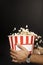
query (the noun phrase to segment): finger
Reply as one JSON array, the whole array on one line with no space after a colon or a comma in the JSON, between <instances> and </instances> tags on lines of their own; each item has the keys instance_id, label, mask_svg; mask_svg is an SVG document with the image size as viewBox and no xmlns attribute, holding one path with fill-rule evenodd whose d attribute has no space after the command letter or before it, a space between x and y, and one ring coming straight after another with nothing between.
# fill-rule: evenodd
<instances>
[{"instance_id":1,"label":"finger","mask_svg":"<svg viewBox=\"0 0 43 65\"><path fill-rule=\"evenodd\" d=\"M17 64L18 61L13 59L12 62L16 62Z\"/></svg>"},{"instance_id":2,"label":"finger","mask_svg":"<svg viewBox=\"0 0 43 65\"><path fill-rule=\"evenodd\" d=\"M17 51L16 50L10 49L12 53L15 53L16 55Z\"/></svg>"},{"instance_id":3,"label":"finger","mask_svg":"<svg viewBox=\"0 0 43 65\"><path fill-rule=\"evenodd\" d=\"M17 57L11 55L11 56L13 60L18 60L18 62L20 62L18 63L22 62L24 61L20 60L19 61Z\"/></svg>"},{"instance_id":4,"label":"finger","mask_svg":"<svg viewBox=\"0 0 43 65\"><path fill-rule=\"evenodd\" d=\"M20 65L23 61L18 60L20 61L13 59L12 62L20 63Z\"/></svg>"},{"instance_id":5,"label":"finger","mask_svg":"<svg viewBox=\"0 0 43 65\"><path fill-rule=\"evenodd\" d=\"M26 50L26 48L21 45L16 45L22 50Z\"/></svg>"},{"instance_id":6,"label":"finger","mask_svg":"<svg viewBox=\"0 0 43 65\"><path fill-rule=\"evenodd\" d=\"M17 54L10 52L10 54L16 57L17 57Z\"/></svg>"},{"instance_id":7,"label":"finger","mask_svg":"<svg viewBox=\"0 0 43 65\"><path fill-rule=\"evenodd\" d=\"M14 56L15 54L12 52L9 53Z\"/></svg>"},{"instance_id":8,"label":"finger","mask_svg":"<svg viewBox=\"0 0 43 65\"><path fill-rule=\"evenodd\" d=\"M16 60L18 58L16 56L10 55L11 57L12 58Z\"/></svg>"}]
</instances>

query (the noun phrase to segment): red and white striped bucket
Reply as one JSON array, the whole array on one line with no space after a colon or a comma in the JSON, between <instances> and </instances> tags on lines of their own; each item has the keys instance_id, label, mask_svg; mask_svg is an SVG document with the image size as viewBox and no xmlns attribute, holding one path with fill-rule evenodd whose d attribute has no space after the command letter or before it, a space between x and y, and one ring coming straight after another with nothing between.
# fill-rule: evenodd
<instances>
[{"instance_id":1,"label":"red and white striped bucket","mask_svg":"<svg viewBox=\"0 0 43 65\"><path fill-rule=\"evenodd\" d=\"M18 36L12 35L7 36L9 37L9 40L11 49L17 50L21 50L17 47L17 44L19 44L25 47L28 51L32 52L33 50L34 44L35 36L29 35L16 35Z\"/></svg>"}]
</instances>

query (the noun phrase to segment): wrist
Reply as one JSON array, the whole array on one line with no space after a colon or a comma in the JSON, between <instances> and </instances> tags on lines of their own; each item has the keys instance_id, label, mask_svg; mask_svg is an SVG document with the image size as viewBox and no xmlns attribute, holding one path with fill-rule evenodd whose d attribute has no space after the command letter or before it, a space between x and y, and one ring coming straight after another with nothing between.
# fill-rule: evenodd
<instances>
[{"instance_id":1,"label":"wrist","mask_svg":"<svg viewBox=\"0 0 43 65\"><path fill-rule=\"evenodd\" d=\"M30 63L30 58L31 54L29 54L26 60L27 63Z\"/></svg>"}]
</instances>

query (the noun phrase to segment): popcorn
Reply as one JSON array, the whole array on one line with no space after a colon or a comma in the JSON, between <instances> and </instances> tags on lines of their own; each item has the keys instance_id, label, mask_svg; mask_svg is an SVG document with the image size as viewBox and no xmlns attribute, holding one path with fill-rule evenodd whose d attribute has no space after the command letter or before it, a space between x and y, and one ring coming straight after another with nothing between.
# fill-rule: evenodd
<instances>
[{"instance_id":1,"label":"popcorn","mask_svg":"<svg viewBox=\"0 0 43 65\"><path fill-rule=\"evenodd\" d=\"M19 35L19 33L16 34Z\"/></svg>"},{"instance_id":2,"label":"popcorn","mask_svg":"<svg viewBox=\"0 0 43 65\"><path fill-rule=\"evenodd\" d=\"M26 28L28 28L28 25L26 25Z\"/></svg>"},{"instance_id":3,"label":"popcorn","mask_svg":"<svg viewBox=\"0 0 43 65\"><path fill-rule=\"evenodd\" d=\"M16 29L16 27L14 27L13 31L17 30Z\"/></svg>"},{"instance_id":4,"label":"popcorn","mask_svg":"<svg viewBox=\"0 0 43 65\"><path fill-rule=\"evenodd\" d=\"M14 34L17 35L17 33Z\"/></svg>"},{"instance_id":5,"label":"popcorn","mask_svg":"<svg viewBox=\"0 0 43 65\"><path fill-rule=\"evenodd\" d=\"M29 30L27 29L25 29L25 32L29 32Z\"/></svg>"},{"instance_id":6,"label":"popcorn","mask_svg":"<svg viewBox=\"0 0 43 65\"><path fill-rule=\"evenodd\" d=\"M21 30L18 30L18 32L21 32Z\"/></svg>"},{"instance_id":7,"label":"popcorn","mask_svg":"<svg viewBox=\"0 0 43 65\"><path fill-rule=\"evenodd\" d=\"M40 36L38 36L38 39L42 37Z\"/></svg>"},{"instance_id":8,"label":"popcorn","mask_svg":"<svg viewBox=\"0 0 43 65\"><path fill-rule=\"evenodd\" d=\"M22 28L21 26L20 30L24 29Z\"/></svg>"}]
</instances>

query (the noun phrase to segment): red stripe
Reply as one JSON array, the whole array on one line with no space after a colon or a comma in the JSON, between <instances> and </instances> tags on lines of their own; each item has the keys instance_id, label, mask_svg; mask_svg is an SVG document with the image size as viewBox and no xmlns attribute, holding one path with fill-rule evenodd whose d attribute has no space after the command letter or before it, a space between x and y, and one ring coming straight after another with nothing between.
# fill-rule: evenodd
<instances>
[{"instance_id":1,"label":"red stripe","mask_svg":"<svg viewBox=\"0 0 43 65\"><path fill-rule=\"evenodd\" d=\"M33 44L33 36L31 36L31 44Z\"/></svg>"},{"instance_id":2,"label":"red stripe","mask_svg":"<svg viewBox=\"0 0 43 65\"><path fill-rule=\"evenodd\" d=\"M28 46L29 44L29 35L28 37Z\"/></svg>"},{"instance_id":3,"label":"red stripe","mask_svg":"<svg viewBox=\"0 0 43 65\"><path fill-rule=\"evenodd\" d=\"M9 35L9 41L11 49L12 48L11 43L11 37Z\"/></svg>"},{"instance_id":4,"label":"red stripe","mask_svg":"<svg viewBox=\"0 0 43 65\"><path fill-rule=\"evenodd\" d=\"M11 38L12 48L13 49L14 49L13 42L12 36Z\"/></svg>"},{"instance_id":5,"label":"red stripe","mask_svg":"<svg viewBox=\"0 0 43 65\"><path fill-rule=\"evenodd\" d=\"M33 35L33 39L32 43L34 44L34 37Z\"/></svg>"},{"instance_id":6,"label":"red stripe","mask_svg":"<svg viewBox=\"0 0 43 65\"><path fill-rule=\"evenodd\" d=\"M16 50L15 49L15 47L16 47L14 43L13 42L13 37L11 37L12 49ZM15 40L15 39L14 38L14 40Z\"/></svg>"},{"instance_id":7,"label":"red stripe","mask_svg":"<svg viewBox=\"0 0 43 65\"><path fill-rule=\"evenodd\" d=\"M32 50L31 55L33 53L34 43L33 44L34 39L33 41L34 37L33 35L31 38Z\"/></svg>"},{"instance_id":8,"label":"red stripe","mask_svg":"<svg viewBox=\"0 0 43 65\"><path fill-rule=\"evenodd\" d=\"M20 43L22 46L23 42L23 36L20 36Z\"/></svg>"},{"instance_id":9,"label":"red stripe","mask_svg":"<svg viewBox=\"0 0 43 65\"><path fill-rule=\"evenodd\" d=\"M14 50L16 50L16 45L14 45Z\"/></svg>"},{"instance_id":10,"label":"red stripe","mask_svg":"<svg viewBox=\"0 0 43 65\"><path fill-rule=\"evenodd\" d=\"M16 46L18 42L17 41L17 36L15 36L15 44Z\"/></svg>"},{"instance_id":11,"label":"red stripe","mask_svg":"<svg viewBox=\"0 0 43 65\"><path fill-rule=\"evenodd\" d=\"M37 37L33 36L35 42L35 38ZM34 47L34 42L33 45L32 50Z\"/></svg>"},{"instance_id":12,"label":"red stripe","mask_svg":"<svg viewBox=\"0 0 43 65\"><path fill-rule=\"evenodd\" d=\"M34 43L32 45L32 52L33 54L34 44ZM35 41L35 38L37 37L33 36L34 40L32 41Z\"/></svg>"},{"instance_id":13,"label":"red stripe","mask_svg":"<svg viewBox=\"0 0 43 65\"><path fill-rule=\"evenodd\" d=\"M28 43L28 36L26 36L26 46Z\"/></svg>"}]
</instances>

